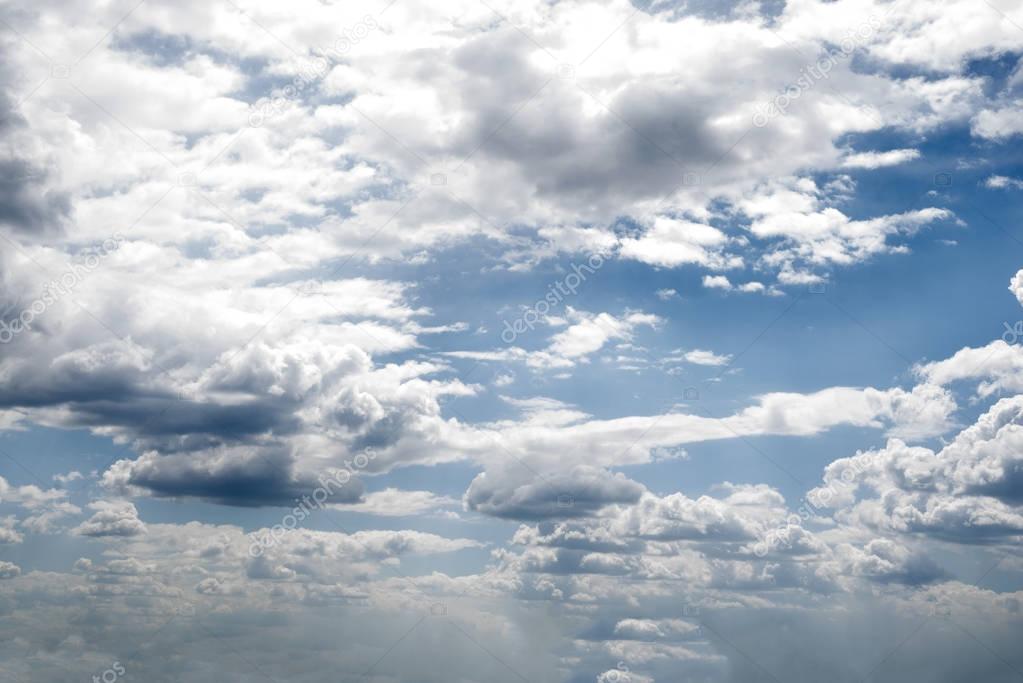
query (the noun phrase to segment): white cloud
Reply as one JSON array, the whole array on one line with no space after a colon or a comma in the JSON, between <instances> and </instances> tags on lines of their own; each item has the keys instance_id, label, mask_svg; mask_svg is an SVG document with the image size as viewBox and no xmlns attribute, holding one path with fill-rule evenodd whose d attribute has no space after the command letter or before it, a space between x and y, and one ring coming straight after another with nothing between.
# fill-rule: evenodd
<instances>
[{"instance_id":1,"label":"white cloud","mask_svg":"<svg viewBox=\"0 0 1023 683\"><path fill-rule=\"evenodd\" d=\"M402 490L394 488L387 488L383 490L366 494L363 500L359 503L336 506L342 509L374 515L399 517L404 516L415 516L438 511L445 508L458 507L459 501L450 497L437 495L429 491L422 491Z\"/></svg>"},{"instance_id":2,"label":"white cloud","mask_svg":"<svg viewBox=\"0 0 1023 683\"><path fill-rule=\"evenodd\" d=\"M1018 69L1001 85L968 66L1023 50L1023 7L971 1L791 0L785 3L397 2L372 16L374 27L258 127L248 105L304 69L303 58L366 18L363 6L300 0L285 6L190 1L125 9L109 3L51 3L13 10L8 20L23 38L5 43L1 70L0 222L13 243L0 252L0 311L18 310L114 229L125 234L120 246L7 345L0 359L0 429L81 429L125 455L99 475L106 495L163 497L180 524L144 523L128 500L72 501L93 492L0 483L0 543L19 543L17 563L0 562L0 675L13 680L66 678L68 661L85 672L103 672L121 651L139 651L129 674L142 680L223 680L224 641L195 638L188 608L231 636L231 649L254 668L289 681L362 670L437 604L471 640L420 626L378 676L433 682L500 679L511 665L531 680L721 681L757 675L751 660L784 680L838 679L863 663L851 642L898 641L936 604L955 603L959 620L996 652L1014 652L1022 596L1008 587L1019 564L999 576L999 592L959 583L925 559L955 553L1011 557L1023 534L1019 479L1023 404L1005 397L941 448L913 444L949 433L959 381L977 382L976 402L1023 389L1016 346L1000 341L919 365L917 387L811 387L767 392L711 418L688 406L621 408L637 389L622 383L620 395L588 397L589 385L555 385L550 380L615 364L655 368L654 354L637 346L670 322L629 307L610 279L585 295L593 312L566 311L534 346L452 352L473 310L442 320L421 302L438 299L432 279L471 288L476 268L520 278L548 258L598 252L640 276L651 268L725 292L779 294L782 288L830 281L834 270L908 252L915 234L956 218L940 205L864 214L846 169L870 171L920 158L917 149L850 149L850 142L884 136L932 150L935 135L968 128L996 160L1021 132ZM720 440L724 455L739 439L813 437L837 428L888 444L827 464L821 488L844 506L833 519L799 517L767 483L702 487L705 476L675 484L638 468L688 444ZM417 516L416 529L290 530L260 557L250 543L273 530L183 521L216 509L193 505L290 506L355 454L373 455L331 504L397 526L396 517ZM942 627L904 645L922 680L978 678L975 645ZM807 56L835 49L858 27L854 53L836 61L825 83L803 83L797 102L762 128L752 116L808 74ZM500 363L489 380L517 397L489 395L437 357ZM437 477L460 477L470 515L439 520L455 501L426 486ZM702 609L734 645L697 630L683 608ZM677 361L724 368L728 355L690 348ZM527 521L505 545L501 524L471 526L482 515ZM66 569L62 544L102 549ZM30 534L47 533L53 557L39 565ZM449 536L427 531L433 523L474 530ZM985 186L1018 187L1014 178L991 174ZM444 466L419 481L412 465ZM451 401L473 399L472 422ZM82 614L104 627L81 635ZM771 550L758 558L757 544L773 532ZM1010 289L1023 301L1023 270ZM445 651L445 667L420 666Z\"/></svg>"},{"instance_id":3,"label":"white cloud","mask_svg":"<svg viewBox=\"0 0 1023 683\"><path fill-rule=\"evenodd\" d=\"M137 510L133 504L123 501L97 501L89 505L90 509L95 510L93 516L76 527L73 533L78 535L94 537L115 536L134 536L146 533L146 525L139 519Z\"/></svg>"},{"instance_id":4,"label":"white cloud","mask_svg":"<svg viewBox=\"0 0 1023 683\"><path fill-rule=\"evenodd\" d=\"M686 351L680 349L672 353L680 353L686 362L697 365L712 366L721 366L726 365L731 361L731 356L727 354L721 355L708 350L695 349Z\"/></svg>"},{"instance_id":5,"label":"white cloud","mask_svg":"<svg viewBox=\"0 0 1023 683\"><path fill-rule=\"evenodd\" d=\"M621 318L605 312L597 314L576 310L570 307L567 310L567 319L572 322L566 328L550 337L548 344L543 350L527 351L518 347L488 351L463 351L443 352L446 356L484 361L524 362L535 369L569 368L581 363L589 363L589 357L600 351L610 342L615 340L630 341L638 327L657 327L662 321L658 316L638 311L625 313Z\"/></svg>"},{"instance_id":6,"label":"white cloud","mask_svg":"<svg viewBox=\"0 0 1023 683\"><path fill-rule=\"evenodd\" d=\"M842 167L849 168L874 169L902 164L920 158L920 152L915 149L897 149L884 152L875 152L875 151L850 154L842 161Z\"/></svg>"},{"instance_id":7,"label":"white cloud","mask_svg":"<svg viewBox=\"0 0 1023 683\"><path fill-rule=\"evenodd\" d=\"M984 180L984 186L993 189L1023 189L1023 180L1000 175L993 175Z\"/></svg>"},{"instance_id":8,"label":"white cloud","mask_svg":"<svg viewBox=\"0 0 1023 683\"><path fill-rule=\"evenodd\" d=\"M8 516L4 518L0 518L0 544L16 544L23 542L23 536L14 529L17 519L13 516Z\"/></svg>"},{"instance_id":9,"label":"white cloud","mask_svg":"<svg viewBox=\"0 0 1023 683\"><path fill-rule=\"evenodd\" d=\"M632 259L657 266L674 267L686 264L695 264L716 270L742 266L742 257L726 255L723 251L728 242L726 235L712 226L662 217L658 217L651 228L639 238L629 238L622 240L620 253L623 258Z\"/></svg>"},{"instance_id":10,"label":"white cloud","mask_svg":"<svg viewBox=\"0 0 1023 683\"><path fill-rule=\"evenodd\" d=\"M1023 133L1023 114L1017 106L991 110L983 110L976 115L972 122L972 130L973 134L986 139L1005 140Z\"/></svg>"},{"instance_id":11,"label":"white cloud","mask_svg":"<svg viewBox=\"0 0 1023 683\"><path fill-rule=\"evenodd\" d=\"M969 347L963 348L947 359L917 365L914 370L919 376L934 384L945 385L964 380L984 380L977 384L977 394L983 398L1002 391L1015 392L1023 391L1023 348L1016 344L1010 344L1003 340L996 340L983 347L975 348Z\"/></svg>"},{"instance_id":12,"label":"white cloud","mask_svg":"<svg viewBox=\"0 0 1023 683\"><path fill-rule=\"evenodd\" d=\"M713 288L729 290L732 289L732 284L726 276L720 275L711 276L705 275L702 280L703 286L707 288Z\"/></svg>"},{"instance_id":13,"label":"white cloud","mask_svg":"<svg viewBox=\"0 0 1023 683\"><path fill-rule=\"evenodd\" d=\"M854 220L834 206L828 206L826 195L811 181L803 179L775 182L746 198L739 206L752 220L750 231L759 238L783 238L783 244L762 258L765 264L781 269L780 281L790 284L820 279L811 273L800 275L799 266L816 267L832 265L849 265L898 249L889 239L912 235L931 224L953 218L952 212L947 209L932 207L863 220ZM792 271L787 279L784 270Z\"/></svg>"},{"instance_id":14,"label":"white cloud","mask_svg":"<svg viewBox=\"0 0 1023 683\"><path fill-rule=\"evenodd\" d=\"M751 281L735 285L725 275L714 275L716 276L705 275L702 279L703 286L710 289L721 289L727 291L736 291L746 293L763 293L761 292L773 293L775 290L767 290L762 282L755 281Z\"/></svg>"}]
</instances>

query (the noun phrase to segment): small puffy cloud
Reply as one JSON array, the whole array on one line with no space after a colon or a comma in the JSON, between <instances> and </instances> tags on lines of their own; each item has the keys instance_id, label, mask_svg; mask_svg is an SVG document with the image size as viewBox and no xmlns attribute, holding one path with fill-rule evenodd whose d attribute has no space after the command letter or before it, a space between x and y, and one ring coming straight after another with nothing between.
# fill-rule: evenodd
<instances>
[{"instance_id":1,"label":"small puffy cloud","mask_svg":"<svg viewBox=\"0 0 1023 683\"><path fill-rule=\"evenodd\" d=\"M499 388L509 386L515 382L515 377L514 373L509 372L505 373L501 373L496 376L493 381L493 385Z\"/></svg>"},{"instance_id":2,"label":"small puffy cloud","mask_svg":"<svg viewBox=\"0 0 1023 683\"><path fill-rule=\"evenodd\" d=\"M70 483L83 479L84 475L80 472L76 470L69 471L71 472L54 475L53 480L65 486Z\"/></svg>"},{"instance_id":3,"label":"small puffy cloud","mask_svg":"<svg viewBox=\"0 0 1023 683\"><path fill-rule=\"evenodd\" d=\"M680 349L673 352L675 354L680 354L685 361L692 364L706 366L720 366L727 365L731 359L731 355L725 354L718 354L709 350L696 349L684 351Z\"/></svg>"},{"instance_id":4,"label":"small puffy cloud","mask_svg":"<svg viewBox=\"0 0 1023 683\"><path fill-rule=\"evenodd\" d=\"M1001 141L1023 133L1023 112L1017 105L998 109L986 109L980 112L973 118L971 131L974 135L982 138Z\"/></svg>"},{"instance_id":5,"label":"small puffy cloud","mask_svg":"<svg viewBox=\"0 0 1023 683\"><path fill-rule=\"evenodd\" d=\"M985 179L984 186L991 189L1023 189L1023 180L1000 175L992 175Z\"/></svg>"},{"instance_id":6,"label":"small puffy cloud","mask_svg":"<svg viewBox=\"0 0 1023 683\"><path fill-rule=\"evenodd\" d=\"M18 577L21 573L21 569L18 565L4 561L0 561L0 580L5 579L10 579Z\"/></svg>"},{"instance_id":7,"label":"small puffy cloud","mask_svg":"<svg viewBox=\"0 0 1023 683\"><path fill-rule=\"evenodd\" d=\"M620 257L663 267L675 267L687 264L693 264L716 270L742 266L742 257L727 255L724 250L729 241L724 232L708 225L658 216L651 228L640 237L621 240Z\"/></svg>"},{"instance_id":8,"label":"small puffy cloud","mask_svg":"<svg viewBox=\"0 0 1023 683\"><path fill-rule=\"evenodd\" d=\"M139 519L137 510L132 503L124 501L97 501L89 505L90 509L95 510L94 515L74 529L73 533L83 536L96 537L124 537L140 535L146 533L146 525Z\"/></svg>"},{"instance_id":9,"label":"small puffy cloud","mask_svg":"<svg viewBox=\"0 0 1023 683\"><path fill-rule=\"evenodd\" d=\"M902 164L920 157L919 151L915 149L897 149L884 152L872 151L852 154L844 158L842 162L842 168L874 169Z\"/></svg>"},{"instance_id":10,"label":"small puffy cloud","mask_svg":"<svg viewBox=\"0 0 1023 683\"><path fill-rule=\"evenodd\" d=\"M712 289L718 289L726 291L736 291L744 293L758 293L765 292L767 289L764 284L758 281L753 281L737 284L733 284L726 275L705 275L702 279L702 283L705 288Z\"/></svg>"},{"instance_id":11,"label":"small puffy cloud","mask_svg":"<svg viewBox=\"0 0 1023 683\"><path fill-rule=\"evenodd\" d=\"M732 285L728 277L721 275L705 275L702 279L702 283L705 288L711 288L728 290L732 290Z\"/></svg>"},{"instance_id":12,"label":"small puffy cloud","mask_svg":"<svg viewBox=\"0 0 1023 683\"><path fill-rule=\"evenodd\" d=\"M0 518L0 544L16 544L23 542L23 536L14 528L16 520L12 515L4 518Z\"/></svg>"},{"instance_id":13,"label":"small puffy cloud","mask_svg":"<svg viewBox=\"0 0 1023 683\"><path fill-rule=\"evenodd\" d=\"M640 312L630 313L621 318L617 318L607 313L603 313L593 316L572 311L572 319L576 320L572 325L552 337L546 353L560 359L574 359L587 356L601 349L608 341L616 339L630 339L635 328L639 326L648 326L653 327L659 324L660 320L657 316Z\"/></svg>"},{"instance_id":14,"label":"small puffy cloud","mask_svg":"<svg viewBox=\"0 0 1023 683\"><path fill-rule=\"evenodd\" d=\"M630 619L621 620L615 624L614 635L618 638L623 639L644 641L665 640L679 640L698 632L699 626L691 622L675 619Z\"/></svg>"}]
</instances>

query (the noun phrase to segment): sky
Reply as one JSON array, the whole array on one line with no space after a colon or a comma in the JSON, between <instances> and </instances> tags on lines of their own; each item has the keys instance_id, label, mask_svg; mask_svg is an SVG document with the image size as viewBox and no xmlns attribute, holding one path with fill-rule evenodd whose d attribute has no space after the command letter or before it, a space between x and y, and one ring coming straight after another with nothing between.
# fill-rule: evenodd
<instances>
[{"instance_id":1,"label":"sky","mask_svg":"<svg viewBox=\"0 0 1023 683\"><path fill-rule=\"evenodd\" d=\"M482 0L268 1L45 0L0 3L0 674L3 681L402 683L520 681L560 683L1007 682L1023 678L1023 164L1023 0Z\"/></svg>"}]
</instances>

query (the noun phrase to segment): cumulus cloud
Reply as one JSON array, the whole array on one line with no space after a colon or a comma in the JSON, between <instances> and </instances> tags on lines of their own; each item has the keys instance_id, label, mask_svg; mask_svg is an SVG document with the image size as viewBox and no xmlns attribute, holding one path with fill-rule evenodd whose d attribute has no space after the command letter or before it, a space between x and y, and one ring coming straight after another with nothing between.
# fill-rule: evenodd
<instances>
[{"instance_id":1,"label":"cumulus cloud","mask_svg":"<svg viewBox=\"0 0 1023 683\"><path fill-rule=\"evenodd\" d=\"M528 680L635 681L841 680L900 641L905 662L873 672L884 680L912 669L921 680L1007 680L1013 675L945 621L930 620L926 639L904 637L950 604L957 623L1014 664L1019 620L1017 545L1023 534L1021 481L1023 361L1007 338L914 366L915 386L903 386L757 385L714 417L682 404L652 358L700 366L724 369L736 353L715 339L636 308L624 281L674 314L703 298L725 307L752 304L738 295L677 298L688 287L776 296L881 258L907 258L919 233L959 224L959 212L929 197L910 207L876 208L858 191L895 177L940 135L967 131L990 159L987 189L1019 188L996 161L1018 138L1020 72L986 67L1023 51L1023 7L875 0L720 2L394 3L382 9L300 0L290 5L182 2L125 9L102 3L52 3L12 9L0 78L0 225L9 242L0 252L0 323L48 292L45 310L3 345L0 362L0 426L19 450L53 430L108 447L114 463L96 458L48 486L0 481L0 544L18 563L0 562L0 678L62 680L75 661L85 678L134 651L129 675L154 682L223 680L225 648L275 679L500 680L512 669ZM475 289L479 271L511 294L533 270L582 253L600 253L615 270L533 339L497 349L463 333L475 314L451 288ZM825 464L821 484L808 492L754 481L712 485L704 461L730 463L742 440L764 439ZM273 524L273 510L329 487L323 510L300 529ZM612 365L651 373L598 395L589 379ZM993 590L962 582L962 565L1004 559ZM172 522L142 521L133 501L157 496ZM489 381L457 372L459 358L495 364ZM80 263L117 230L119 244L93 269ZM684 446L719 442L683 463L664 462ZM834 57L826 80L808 80L814 57ZM653 349L651 329L679 333L681 341ZM54 287L70 272L74 290L53 298ZM777 115L760 127L756 114L773 103ZM1009 288L1023 301L1023 270ZM98 552L69 564L84 543ZM960 581L940 565L953 554ZM443 668L418 664L446 652ZM879 136L905 147L877 150ZM226 514L243 526L207 522ZM971 405L958 412L965 381ZM814 464L792 465L801 480ZM344 484L324 484L344 468Z\"/></svg>"},{"instance_id":2,"label":"cumulus cloud","mask_svg":"<svg viewBox=\"0 0 1023 683\"><path fill-rule=\"evenodd\" d=\"M696 264L715 270L742 266L742 257L725 255L723 251L728 242L726 235L712 226L666 218L658 217L651 228L640 237L622 240L620 253L623 258L632 259L657 266L674 267L686 264Z\"/></svg>"},{"instance_id":3,"label":"cumulus cloud","mask_svg":"<svg viewBox=\"0 0 1023 683\"><path fill-rule=\"evenodd\" d=\"M980 112L975 116L972 122L972 130L973 134L983 138L1000 140L1009 138L1023 133L1023 117L1017 108L1013 107L998 109L987 109Z\"/></svg>"},{"instance_id":4,"label":"cumulus cloud","mask_svg":"<svg viewBox=\"0 0 1023 683\"><path fill-rule=\"evenodd\" d=\"M592 515L608 505L637 502L645 488L620 473L612 474L604 470L582 466L578 466L567 472L524 479L485 473L476 476L465 494L464 503L466 509L504 518L521 519L569 518Z\"/></svg>"},{"instance_id":5,"label":"cumulus cloud","mask_svg":"<svg viewBox=\"0 0 1023 683\"><path fill-rule=\"evenodd\" d=\"M23 535L18 532L14 527L17 520L14 516L9 516L4 518L0 518L0 544L15 544L20 543L24 540Z\"/></svg>"},{"instance_id":6,"label":"cumulus cloud","mask_svg":"<svg viewBox=\"0 0 1023 683\"><path fill-rule=\"evenodd\" d=\"M961 349L947 359L920 364L915 367L915 372L932 384L945 385L965 380L979 380L976 389L979 396L987 397L1001 391L1017 392L1023 390L1023 351L1017 344L1010 344L1003 340L996 340L983 347L976 348L968 347Z\"/></svg>"},{"instance_id":7,"label":"cumulus cloud","mask_svg":"<svg viewBox=\"0 0 1023 683\"><path fill-rule=\"evenodd\" d=\"M927 534L966 543L990 543L1016 537L1023 533L1023 480L1020 476L1021 466L1017 455L1023 399L1016 397L997 402L972 425L959 433L948 445L936 452L924 447L911 447L897 439L890 440L884 449L868 451L832 462L825 470L824 484L807 496L840 509L845 520L868 528Z\"/></svg>"},{"instance_id":8,"label":"cumulus cloud","mask_svg":"<svg viewBox=\"0 0 1023 683\"><path fill-rule=\"evenodd\" d=\"M1000 175L992 175L985 179L984 186L993 189L1023 189L1023 180Z\"/></svg>"},{"instance_id":9,"label":"cumulus cloud","mask_svg":"<svg viewBox=\"0 0 1023 683\"><path fill-rule=\"evenodd\" d=\"M146 525L139 519L137 510L132 503L121 501L98 501L90 504L89 508L95 511L93 515L74 529L73 533L83 536L96 537L119 536L134 536L146 533Z\"/></svg>"}]
</instances>

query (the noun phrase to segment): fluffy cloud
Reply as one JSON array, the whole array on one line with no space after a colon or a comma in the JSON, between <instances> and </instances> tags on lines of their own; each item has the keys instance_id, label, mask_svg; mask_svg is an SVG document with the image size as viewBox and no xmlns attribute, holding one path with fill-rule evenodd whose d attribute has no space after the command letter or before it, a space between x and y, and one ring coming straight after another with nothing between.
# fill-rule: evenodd
<instances>
[{"instance_id":1,"label":"fluffy cloud","mask_svg":"<svg viewBox=\"0 0 1023 683\"><path fill-rule=\"evenodd\" d=\"M991 175L984 182L985 187L996 189L1023 189L1023 181L1018 179L1000 175Z\"/></svg>"},{"instance_id":2,"label":"fluffy cloud","mask_svg":"<svg viewBox=\"0 0 1023 683\"><path fill-rule=\"evenodd\" d=\"M790 0L784 3L478 2L397 2L378 9L298 0L286 7L264 2L151 4L47 3L11 8L0 76L2 99L0 302L5 333L24 310L34 317L2 345L0 427L35 445L52 429L106 446L71 489L0 481L0 545L18 564L0 560L0 673L5 680L89 678L133 651L128 675L147 681L224 681L226 650L259 675L284 680L499 680L512 674L531 680L841 680L903 644L904 662L872 671L882 681L913 669L921 679L1006 680L1013 675L945 621L930 619L926 638L904 637L943 608L995 653L1013 653L1020 626L1018 593L1023 415L1023 362L1007 339L915 367L916 386L758 385L715 417L679 404L653 359L723 369L736 352L703 335L698 312L679 322L637 310L627 288L594 287L533 345L494 348L460 333L486 327L447 292L480 282L456 277L478 268L499 281L566 255L597 253L664 302L691 287L780 296L871 260L908 253L917 234L959 222L935 195L903 210L853 204L858 191L902 172L892 166L931 159L935 135L967 130L992 162L1018 138L1020 73L985 66L1023 51L1020 3ZM728 461L739 440L765 437L827 461L813 507L764 483L710 485L700 466L660 470L686 444L720 442L700 456ZM267 506L291 507L343 467L351 473L302 529L285 529ZM600 396L586 380L552 386L553 379L625 368L652 373ZM963 582L965 565L1003 560L995 591ZM938 445L956 423L962 381L980 418ZM459 358L500 365L490 381L456 374ZM681 336L663 348L645 348L653 329ZM1011 177L990 174L988 188L1014 188ZM742 305L742 297L711 295L714 305ZM443 667L420 666L438 652L448 653ZM1010 288L1023 301L1023 270ZM200 522L227 515L241 526ZM676 314L707 292L673 305Z\"/></svg>"},{"instance_id":3,"label":"fluffy cloud","mask_svg":"<svg viewBox=\"0 0 1023 683\"><path fill-rule=\"evenodd\" d=\"M495 516L516 519L535 519L573 517L590 515L609 505L636 502L644 491L643 487L622 475L578 465L570 471L551 475L543 475L535 479L496 478L495 474L481 473L475 477L465 495L464 502L467 509Z\"/></svg>"},{"instance_id":4,"label":"fluffy cloud","mask_svg":"<svg viewBox=\"0 0 1023 683\"><path fill-rule=\"evenodd\" d=\"M12 516L4 518L0 518L0 544L14 544L23 542L23 536L13 528L16 522L16 518Z\"/></svg>"},{"instance_id":5,"label":"fluffy cloud","mask_svg":"<svg viewBox=\"0 0 1023 683\"><path fill-rule=\"evenodd\" d=\"M1023 114L1015 107L991 110L984 110L977 114L973 121L973 133L979 137L991 139L1006 139L1023 133Z\"/></svg>"},{"instance_id":6,"label":"fluffy cloud","mask_svg":"<svg viewBox=\"0 0 1023 683\"><path fill-rule=\"evenodd\" d=\"M1023 399L1015 397L1000 401L938 452L922 447L910 447L898 439L891 440L885 448L834 461L826 468L823 485L809 494L809 498L840 509L842 518L857 525L906 533L922 533L966 543L998 543L1023 535L1023 492L1022 466L1018 456L1023 410Z\"/></svg>"},{"instance_id":7,"label":"fluffy cloud","mask_svg":"<svg viewBox=\"0 0 1023 683\"><path fill-rule=\"evenodd\" d=\"M781 238L780 246L764 256L764 263L780 269L779 279L790 284L813 280L812 276L799 269L808 267L850 265L896 249L889 239L910 235L937 222L954 218L950 210L932 207L861 220L852 219L835 206L828 205L828 195L810 180L800 179L789 183L777 183L759 190L743 200L738 207L753 220L749 230L759 238Z\"/></svg>"},{"instance_id":8,"label":"fluffy cloud","mask_svg":"<svg viewBox=\"0 0 1023 683\"><path fill-rule=\"evenodd\" d=\"M977 394L983 397L991 396L999 392L1015 392L1023 390L1023 351L1019 345L1007 343L1004 339L993 341L984 347L974 348L969 347L961 349L949 358L916 366L915 372L929 382L940 385L945 385L964 380L984 380L977 383ZM1006 334L1012 334L1011 328Z\"/></svg>"},{"instance_id":9,"label":"fluffy cloud","mask_svg":"<svg viewBox=\"0 0 1023 683\"><path fill-rule=\"evenodd\" d=\"M89 505L90 509L95 510L94 515L74 529L73 533L83 536L95 537L116 536L134 536L146 533L146 525L139 519L137 510L133 504L121 501L98 501Z\"/></svg>"},{"instance_id":10,"label":"fluffy cloud","mask_svg":"<svg viewBox=\"0 0 1023 683\"><path fill-rule=\"evenodd\" d=\"M694 264L715 270L742 266L742 258L737 256L725 256L722 252L728 241L727 237L722 231L707 225L659 217L650 229L639 238L622 240L620 253L623 258L632 259L657 266L674 267L685 264Z\"/></svg>"}]
</instances>

